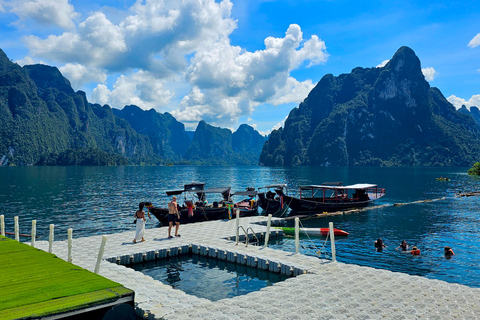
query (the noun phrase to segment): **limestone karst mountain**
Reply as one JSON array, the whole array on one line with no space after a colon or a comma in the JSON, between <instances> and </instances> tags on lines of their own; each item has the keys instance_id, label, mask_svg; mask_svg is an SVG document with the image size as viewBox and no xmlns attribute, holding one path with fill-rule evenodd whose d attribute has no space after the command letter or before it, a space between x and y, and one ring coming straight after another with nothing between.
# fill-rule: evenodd
<instances>
[{"instance_id":1,"label":"limestone karst mountain","mask_svg":"<svg viewBox=\"0 0 480 320\"><path fill-rule=\"evenodd\" d=\"M153 110L143 110L135 106L126 106L121 110L113 109L108 106L89 103L84 92L73 90L69 82L56 67L41 65L30 65L22 67L11 61L0 48L0 165L111 165L128 163L133 164L154 164L175 163L212 165L257 164L259 155L265 139L250 126L243 125L235 132L201 123L192 139L185 130L185 126L168 113L161 114ZM222 133L210 135L214 132Z\"/></svg>"},{"instance_id":2,"label":"limestone karst mountain","mask_svg":"<svg viewBox=\"0 0 480 320\"><path fill-rule=\"evenodd\" d=\"M384 67L372 68L354 68L350 74L342 74L336 77L330 74L324 76L301 104L290 112L284 127L273 132L264 146L259 160L260 164L268 166L297 166L304 165L327 166L350 166L361 165L388 166L469 166L480 158L480 128L470 116L458 111L445 99L440 90L429 85L422 73L420 61L411 48L401 47Z\"/></svg>"}]
</instances>

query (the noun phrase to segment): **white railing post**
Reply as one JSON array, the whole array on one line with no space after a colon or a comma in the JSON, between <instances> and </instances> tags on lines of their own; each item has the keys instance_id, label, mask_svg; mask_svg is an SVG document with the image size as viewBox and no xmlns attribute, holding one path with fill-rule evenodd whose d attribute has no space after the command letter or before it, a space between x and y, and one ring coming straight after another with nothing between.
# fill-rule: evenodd
<instances>
[{"instance_id":1,"label":"white railing post","mask_svg":"<svg viewBox=\"0 0 480 320\"><path fill-rule=\"evenodd\" d=\"M268 245L270 233L271 222L272 214L268 214L267 228L265 238L265 242L264 247L266 248Z\"/></svg>"},{"instance_id":2,"label":"white railing post","mask_svg":"<svg viewBox=\"0 0 480 320\"><path fill-rule=\"evenodd\" d=\"M52 253L53 249L54 233L54 224L50 224L49 227L50 230L49 235L49 247L48 252L51 253Z\"/></svg>"},{"instance_id":3,"label":"white railing post","mask_svg":"<svg viewBox=\"0 0 480 320\"><path fill-rule=\"evenodd\" d=\"M32 220L31 238L31 246L34 247L35 247L36 230L36 220Z\"/></svg>"},{"instance_id":4,"label":"white railing post","mask_svg":"<svg viewBox=\"0 0 480 320\"><path fill-rule=\"evenodd\" d=\"M104 251L105 245L106 245L107 237L105 234L103 237L102 235L102 240L98 255L96 265L94 271L94 273L98 274L100 269L100 266Z\"/></svg>"},{"instance_id":5,"label":"white railing post","mask_svg":"<svg viewBox=\"0 0 480 320\"><path fill-rule=\"evenodd\" d=\"M15 216L14 218L14 222L15 236L15 240L18 241L19 241L19 227L18 218L19 220L18 216Z\"/></svg>"},{"instance_id":6,"label":"white railing post","mask_svg":"<svg viewBox=\"0 0 480 320\"><path fill-rule=\"evenodd\" d=\"M332 262L335 262L336 260L336 256L335 241L334 230L333 226L333 222L329 222L329 230L331 241L331 246L332 258Z\"/></svg>"},{"instance_id":7,"label":"white railing post","mask_svg":"<svg viewBox=\"0 0 480 320\"><path fill-rule=\"evenodd\" d=\"M236 241L237 245L239 241L239 229L240 215L240 211L241 210L237 209L236 214Z\"/></svg>"},{"instance_id":8,"label":"white railing post","mask_svg":"<svg viewBox=\"0 0 480 320\"><path fill-rule=\"evenodd\" d=\"M0 215L0 221L1 235L4 236L5 236L5 228L4 215Z\"/></svg>"},{"instance_id":9,"label":"white railing post","mask_svg":"<svg viewBox=\"0 0 480 320\"><path fill-rule=\"evenodd\" d=\"M299 218L295 218L295 253L299 254Z\"/></svg>"},{"instance_id":10,"label":"white railing post","mask_svg":"<svg viewBox=\"0 0 480 320\"><path fill-rule=\"evenodd\" d=\"M68 262L72 262L72 249L73 241L72 236L73 230L74 229L70 228L66 231L68 231L68 256L67 260Z\"/></svg>"}]
</instances>

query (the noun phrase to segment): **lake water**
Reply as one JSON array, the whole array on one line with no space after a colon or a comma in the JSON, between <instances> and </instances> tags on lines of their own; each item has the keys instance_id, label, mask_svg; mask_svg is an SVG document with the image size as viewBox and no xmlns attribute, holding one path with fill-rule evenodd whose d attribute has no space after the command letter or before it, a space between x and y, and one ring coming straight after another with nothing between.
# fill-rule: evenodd
<instances>
[{"instance_id":1,"label":"lake water","mask_svg":"<svg viewBox=\"0 0 480 320\"><path fill-rule=\"evenodd\" d=\"M150 201L156 205L164 205L168 199L164 191L180 188L187 182L205 182L207 187L231 186L233 190L242 190L249 186L259 187L274 183L286 183L290 193L296 193L297 185L318 184L327 181L342 181L346 184L361 183L375 183L386 189L386 195L376 203L389 205L379 209L373 209L345 215L312 219L302 219L301 224L307 227L327 227L331 220L335 227L350 232L347 238L337 238L337 261L398 271L467 285L480 288L480 218L479 213L480 197L476 196L459 198L454 195L460 192L479 191L480 179L466 175L467 168L382 168L360 167L324 168L311 167L291 168L241 167L212 167L174 166L170 167L0 167L0 214L5 215L6 231L14 231L13 216L20 216L20 233L30 233L31 220L37 219L37 230L41 240L48 240L48 224L55 224L55 240L66 239L67 228L73 228L75 237L130 231L134 232L133 215L140 201ZM324 239L303 237L301 243L303 253L315 255L318 248L323 245ZM420 256L414 257L394 250L402 240L406 240L409 244L418 246L422 252ZM382 252L375 252L372 242L381 236L388 247ZM287 237L277 245L283 249L293 251L293 239ZM444 245L450 245L457 254L448 260L443 255ZM438 199L446 199L394 207L393 203L408 203L421 200ZM159 227L158 222L153 218L147 222L147 228ZM435 179L440 176L449 177L451 181L439 181Z\"/></svg>"}]
</instances>

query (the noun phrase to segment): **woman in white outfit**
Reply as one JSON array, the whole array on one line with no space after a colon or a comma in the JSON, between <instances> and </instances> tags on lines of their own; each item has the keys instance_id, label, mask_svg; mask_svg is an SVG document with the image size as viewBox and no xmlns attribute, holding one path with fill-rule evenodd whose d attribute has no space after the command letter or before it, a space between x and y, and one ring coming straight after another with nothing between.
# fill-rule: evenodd
<instances>
[{"instance_id":1,"label":"woman in white outfit","mask_svg":"<svg viewBox=\"0 0 480 320\"><path fill-rule=\"evenodd\" d=\"M143 210L144 206L144 204L142 201L139 205L139 210L135 212L136 224L136 232L135 239L132 241L135 243L138 241L145 241L144 237L145 233L145 226L146 222L145 213ZM150 219L150 213L148 213Z\"/></svg>"}]
</instances>

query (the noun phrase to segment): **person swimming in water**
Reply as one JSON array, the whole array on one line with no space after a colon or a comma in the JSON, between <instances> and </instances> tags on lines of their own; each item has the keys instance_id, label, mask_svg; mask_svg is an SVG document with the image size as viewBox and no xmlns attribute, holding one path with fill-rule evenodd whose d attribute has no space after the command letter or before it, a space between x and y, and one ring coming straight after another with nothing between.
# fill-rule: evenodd
<instances>
[{"instance_id":1,"label":"person swimming in water","mask_svg":"<svg viewBox=\"0 0 480 320\"><path fill-rule=\"evenodd\" d=\"M403 251L407 251L409 247L406 241L404 239L399 246L400 247L395 248L398 249L400 248L402 252Z\"/></svg>"},{"instance_id":2,"label":"person swimming in water","mask_svg":"<svg viewBox=\"0 0 480 320\"><path fill-rule=\"evenodd\" d=\"M375 241L374 245L377 251L382 251L386 246L381 238L379 238Z\"/></svg>"},{"instance_id":3,"label":"person swimming in water","mask_svg":"<svg viewBox=\"0 0 480 320\"><path fill-rule=\"evenodd\" d=\"M411 252L412 255L417 256L415 255L420 255L420 250L415 246L413 246Z\"/></svg>"},{"instance_id":4,"label":"person swimming in water","mask_svg":"<svg viewBox=\"0 0 480 320\"><path fill-rule=\"evenodd\" d=\"M453 251L449 246L445 246L444 251L444 252L446 258L450 258L454 255L455 255Z\"/></svg>"}]
</instances>

